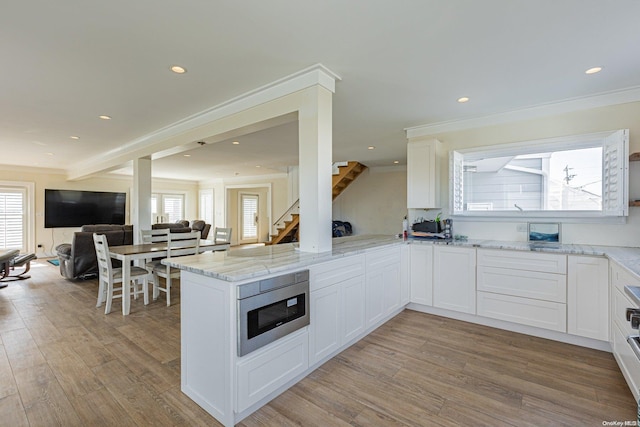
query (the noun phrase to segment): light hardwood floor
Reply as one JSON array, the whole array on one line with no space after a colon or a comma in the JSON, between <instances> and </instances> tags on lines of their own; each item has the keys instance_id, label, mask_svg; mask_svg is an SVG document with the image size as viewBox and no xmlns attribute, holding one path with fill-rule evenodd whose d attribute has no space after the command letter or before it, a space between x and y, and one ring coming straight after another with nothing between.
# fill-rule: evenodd
<instances>
[{"instance_id":1,"label":"light hardwood floor","mask_svg":"<svg viewBox=\"0 0 640 427\"><path fill-rule=\"evenodd\" d=\"M482 426L603 425L603 421L635 420L635 404L611 354L409 311L404 312L326 364L243 422L242 426L399 426L464 425ZM172 289L172 307L166 306L163 298L145 307L140 299L132 302L131 316L124 317L116 310L106 317L96 306L97 280L71 282L60 277L57 268L41 260L33 265L31 279L12 283L0 291L0 426L214 426L219 424L180 391L179 285Z\"/></svg>"}]
</instances>

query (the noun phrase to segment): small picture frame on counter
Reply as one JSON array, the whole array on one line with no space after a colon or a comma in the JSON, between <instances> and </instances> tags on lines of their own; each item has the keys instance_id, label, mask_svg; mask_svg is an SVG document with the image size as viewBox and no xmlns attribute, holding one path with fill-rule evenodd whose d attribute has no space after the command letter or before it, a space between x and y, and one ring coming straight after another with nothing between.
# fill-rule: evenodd
<instances>
[{"instance_id":1,"label":"small picture frame on counter","mask_svg":"<svg viewBox=\"0 0 640 427\"><path fill-rule=\"evenodd\" d=\"M561 239L561 227L559 223L528 223L528 241L538 243L560 243Z\"/></svg>"}]
</instances>

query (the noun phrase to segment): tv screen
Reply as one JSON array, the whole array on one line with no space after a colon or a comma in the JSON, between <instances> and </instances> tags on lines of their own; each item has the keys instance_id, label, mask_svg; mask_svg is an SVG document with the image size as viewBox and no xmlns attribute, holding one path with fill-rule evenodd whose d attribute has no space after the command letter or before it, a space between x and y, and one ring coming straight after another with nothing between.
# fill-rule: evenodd
<instances>
[{"instance_id":1,"label":"tv screen","mask_svg":"<svg viewBox=\"0 0 640 427\"><path fill-rule=\"evenodd\" d=\"M79 227L90 224L125 224L125 209L126 193L65 190L45 189L45 228L70 227Z\"/></svg>"}]
</instances>

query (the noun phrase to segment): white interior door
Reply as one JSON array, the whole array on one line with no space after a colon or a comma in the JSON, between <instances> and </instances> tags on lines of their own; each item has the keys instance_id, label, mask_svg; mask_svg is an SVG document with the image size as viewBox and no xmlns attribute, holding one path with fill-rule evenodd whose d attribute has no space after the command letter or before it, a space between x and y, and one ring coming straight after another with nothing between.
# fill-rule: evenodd
<instances>
[{"instance_id":1,"label":"white interior door","mask_svg":"<svg viewBox=\"0 0 640 427\"><path fill-rule=\"evenodd\" d=\"M239 244L257 243L259 234L258 219L259 195L257 194L240 193L239 220L241 232L239 238Z\"/></svg>"}]
</instances>

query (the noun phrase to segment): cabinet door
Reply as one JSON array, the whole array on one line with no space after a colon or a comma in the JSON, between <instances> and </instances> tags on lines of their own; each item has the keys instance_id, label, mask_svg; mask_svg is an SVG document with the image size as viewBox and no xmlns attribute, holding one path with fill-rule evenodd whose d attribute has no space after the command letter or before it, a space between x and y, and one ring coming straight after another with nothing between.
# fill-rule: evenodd
<instances>
[{"instance_id":1,"label":"cabinet door","mask_svg":"<svg viewBox=\"0 0 640 427\"><path fill-rule=\"evenodd\" d=\"M342 334L342 322L341 315L342 307L340 291L340 284L336 284L310 293L310 328L309 343L310 363L315 363L339 348L341 344L340 338Z\"/></svg>"},{"instance_id":2,"label":"cabinet door","mask_svg":"<svg viewBox=\"0 0 640 427\"><path fill-rule=\"evenodd\" d=\"M384 289L385 281L384 269L376 269L371 271L367 271L366 278L366 313L367 327L375 324L383 318L385 313L385 305L384 301L385 291Z\"/></svg>"},{"instance_id":3,"label":"cabinet door","mask_svg":"<svg viewBox=\"0 0 640 427\"><path fill-rule=\"evenodd\" d=\"M476 252L473 248L437 246L434 249L434 265L433 302L435 307L473 314L476 314L476 297L475 276Z\"/></svg>"},{"instance_id":4,"label":"cabinet door","mask_svg":"<svg viewBox=\"0 0 640 427\"><path fill-rule=\"evenodd\" d=\"M410 245L410 260L409 264L410 278L410 301L414 303L426 305L430 306L433 305L433 246L429 245L414 244L416 245Z\"/></svg>"},{"instance_id":5,"label":"cabinet door","mask_svg":"<svg viewBox=\"0 0 640 427\"><path fill-rule=\"evenodd\" d=\"M409 142L407 147L407 208L430 208L439 207L439 196L440 188L438 183L439 179L439 173L438 169L439 163L438 155L441 143L435 139L425 141Z\"/></svg>"},{"instance_id":6,"label":"cabinet door","mask_svg":"<svg viewBox=\"0 0 640 427\"><path fill-rule=\"evenodd\" d=\"M568 332L575 335L607 341L609 337L609 304L608 263L607 259L598 257L568 256L568 298L567 302L568 326Z\"/></svg>"},{"instance_id":7,"label":"cabinet door","mask_svg":"<svg viewBox=\"0 0 640 427\"><path fill-rule=\"evenodd\" d=\"M344 345L357 338L364 333L365 327L365 285L363 276L359 276L348 280L341 284L341 290L342 294L341 299L343 303L342 310L343 327L342 328L341 345Z\"/></svg>"},{"instance_id":8,"label":"cabinet door","mask_svg":"<svg viewBox=\"0 0 640 427\"><path fill-rule=\"evenodd\" d=\"M385 268L383 272L384 292L384 311L386 315L397 310L401 307L401 291L402 293L401 281L400 262L389 263L388 268Z\"/></svg>"},{"instance_id":9,"label":"cabinet door","mask_svg":"<svg viewBox=\"0 0 640 427\"><path fill-rule=\"evenodd\" d=\"M410 301L410 251L411 245L404 245L401 250L401 265L400 269L401 275L401 305L407 305Z\"/></svg>"}]
</instances>

